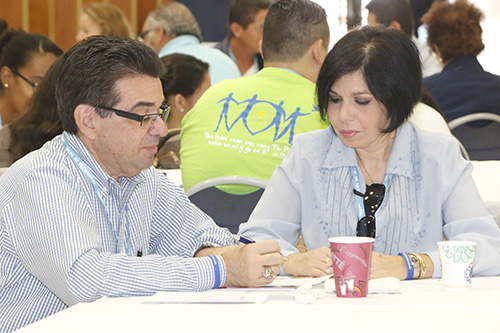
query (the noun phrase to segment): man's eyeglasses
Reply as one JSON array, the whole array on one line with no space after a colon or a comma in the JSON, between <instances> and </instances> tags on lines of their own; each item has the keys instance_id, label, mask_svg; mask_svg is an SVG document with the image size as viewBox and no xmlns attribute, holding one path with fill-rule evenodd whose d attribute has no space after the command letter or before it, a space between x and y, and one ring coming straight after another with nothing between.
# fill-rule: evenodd
<instances>
[{"instance_id":1,"label":"man's eyeglasses","mask_svg":"<svg viewBox=\"0 0 500 333\"><path fill-rule=\"evenodd\" d=\"M131 119L140 122L140 127L147 126L152 127L157 121L159 117L166 125L168 116L170 112L171 106L165 103L160 106L158 113L153 113L144 115L140 115L126 111L104 106L99 105L95 105L94 107L100 109L114 112L118 116L125 118Z\"/></svg>"},{"instance_id":2,"label":"man's eyeglasses","mask_svg":"<svg viewBox=\"0 0 500 333\"><path fill-rule=\"evenodd\" d=\"M21 74L15 69L11 67L10 68L10 69L14 74L18 76L24 80L30 85L31 85L33 89L36 89L38 87L38 83L35 83L31 81Z\"/></svg>"},{"instance_id":3,"label":"man's eyeglasses","mask_svg":"<svg viewBox=\"0 0 500 333\"><path fill-rule=\"evenodd\" d=\"M366 186L366 191L364 194L354 189L354 194L363 197L364 206L365 212L365 217L361 218L358 222L357 226L356 235L359 236L370 237L375 238L376 232L376 223L375 214L378 209L384 198L385 192L385 184L374 183L374 184Z\"/></svg>"},{"instance_id":4,"label":"man's eyeglasses","mask_svg":"<svg viewBox=\"0 0 500 333\"><path fill-rule=\"evenodd\" d=\"M137 40L141 42L144 42L146 35L153 30L155 29L152 28L150 29L148 29L142 32L137 36Z\"/></svg>"}]
</instances>

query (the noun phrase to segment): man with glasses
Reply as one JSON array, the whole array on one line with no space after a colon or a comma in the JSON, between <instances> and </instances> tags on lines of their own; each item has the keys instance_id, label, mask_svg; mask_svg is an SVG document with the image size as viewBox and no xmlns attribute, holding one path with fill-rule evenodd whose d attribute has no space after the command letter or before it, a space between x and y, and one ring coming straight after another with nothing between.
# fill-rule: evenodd
<instances>
[{"instance_id":1,"label":"man with glasses","mask_svg":"<svg viewBox=\"0 0 500 333\"><path fill-rule=\"evenodd\" d=\"M158 7L150 13L144 23L141 34L137 38L149 46L162 57L171 54L178 53L190 55L199 59L209 64L209 72L212 85L227 79L233 79L241 76L238 67L230 57L219 50L202 44L202 35L196 19L191 12L184 4L176 2L171 2Z\"/></svg>"},{"instance_id":2,"label":"man with glasses","mask_svg":"<svg viewBox=\"0 0 500 333\"><path fill-rule=\"evenodd\" d=\"M64 132L40 149L18 161L0 179L0 294L0 331L11 331L78 303L92 301L102 297L150 295L158 291L195 291L226 286L258 286L271 283L282 261L277 243L272 241L236 246L234 236L225 229L220 228L188 200L183 191L151 166L156 152L159 138L167 134L166 119L170 108L165 105L159 76L162 67L156 54L143 44L119 36L92 36L73 47L64 56L56 90L56 98Z\"/></svg>"}]
</instances>

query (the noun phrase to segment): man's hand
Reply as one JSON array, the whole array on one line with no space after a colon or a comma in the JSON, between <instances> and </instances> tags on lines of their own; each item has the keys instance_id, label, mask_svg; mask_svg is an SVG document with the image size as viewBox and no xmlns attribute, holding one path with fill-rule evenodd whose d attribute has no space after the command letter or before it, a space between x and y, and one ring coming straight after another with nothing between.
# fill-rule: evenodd
<instances>
[{"instance_id":1,"label":"man's hand","mask_svg":"<svg viewBox=\"0 0 500 333\"><path fill-rule=\"evenodd\" d=\"M333 269L332 265L331 252L330 248L325 246L314 250L302 253L295 253L288 256L288 260L285 261L283 265L283 270L288 274L296 276L323 276L333 274Z\"/></svg>"},{"instance_id":2,"label":"man's hand","mask_svg":"<svg viewBox=\"0 0 500 333\"><path fill-rule=\"evenodd\" d=\"M273 240L268 240L240 246L231 246L226 248L221 253L225 263L227 273L225 286L230 287L255 287L265 285L272 282L275 278L264 278L264 272L267 266L271 268L275 277L280 271L280 265L283 261L278 243Z\"/></svg>"}]
</instances>

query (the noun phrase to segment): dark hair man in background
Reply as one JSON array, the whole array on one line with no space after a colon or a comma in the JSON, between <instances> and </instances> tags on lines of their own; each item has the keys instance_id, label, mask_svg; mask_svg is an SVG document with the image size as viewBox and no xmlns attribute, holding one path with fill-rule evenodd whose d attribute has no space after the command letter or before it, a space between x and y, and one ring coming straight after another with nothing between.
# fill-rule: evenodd
<instances>
[{"instance_id":1,"label":"dark hair man in background","mask_svg":"<svg viewBox=\"0 0 500 333\"><path fill-rule=\"evenodd\" d=\"M228 23L229 35L222 41L215 46L228 55L235 61L242 75L244 76L253 74L263 68L263 60L260 54L259 45L262 35L264 22L268 9L271 4L270 0L234 0L231 4L228 15Z\"/></svg>"}]
</instances>

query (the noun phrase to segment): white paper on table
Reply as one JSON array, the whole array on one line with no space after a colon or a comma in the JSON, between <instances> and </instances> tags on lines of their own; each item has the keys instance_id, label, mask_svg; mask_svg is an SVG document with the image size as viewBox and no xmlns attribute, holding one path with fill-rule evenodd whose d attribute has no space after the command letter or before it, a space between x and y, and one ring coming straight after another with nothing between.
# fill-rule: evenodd
<instances>
[{"instance_id":1,"label":"white paper on table","mask_svg":"<svg viewBox=\"0 0 500 333\"><path fill-rule=\"evenodd\" d=\"M175 303L179 304L183 303L196 304L208 304L212 303L221 304L248 304L255 303L259 304L268 301L269 295L265 293L256 293L245 291L242 289L223 289L221 290L213 290L201 292L158 292L147 301L143 302L150 304L162 304Z\"/></svg>"},{"instance_id":2,"label":"white paper on table","mask_svg":"<svg viewBox=\"0 0 500 333\"><path fill-rule=\"evenodd\" d=\"M329 279L333 275L328 275L321 277L305 277L283 276L277 276L273 282L268 286L275 287L298 287L306 284L315 285L323 282Z\"/></svg>"}]
</instances>

